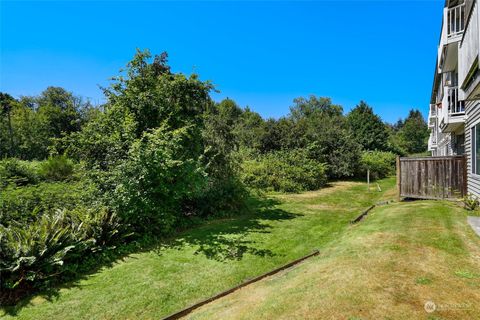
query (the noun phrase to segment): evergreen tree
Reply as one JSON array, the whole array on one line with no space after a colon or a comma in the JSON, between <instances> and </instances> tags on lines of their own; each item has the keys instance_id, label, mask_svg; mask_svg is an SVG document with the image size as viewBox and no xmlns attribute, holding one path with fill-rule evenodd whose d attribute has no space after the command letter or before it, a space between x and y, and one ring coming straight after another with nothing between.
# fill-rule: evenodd
<instances>
[{"instance_id":1,"label":"evergreen tree","mask_svg":"<svg viewBox=\"0 0 480 320\"><path fill-rule=\"evenodd\" d=\"M388 149L388 135L385 124L384 124L379 116L374 113L372 108L363 101L361 101L347 116L347 123L352 133L353 138L357 143L361 145L364 150L379 150L384 151Z\"/></svg>"}]
</instances>

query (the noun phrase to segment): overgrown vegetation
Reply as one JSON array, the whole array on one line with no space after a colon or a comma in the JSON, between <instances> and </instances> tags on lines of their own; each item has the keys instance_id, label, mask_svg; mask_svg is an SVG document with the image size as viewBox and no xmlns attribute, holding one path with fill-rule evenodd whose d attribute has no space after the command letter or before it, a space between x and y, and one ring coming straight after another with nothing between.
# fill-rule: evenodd
<instances>
[{"instance_id":1,"label":"overgrown vegetation","mask_svg":"<svg viewBox=\"0 0 480 320\"><path fill-rule=\"evenodd\" d=\"M363 173L369 171L371 178L376 179L383 178L394 174L395 172L396 155L392 152L378 151L363 151L360 162L360 172Z\"/></svg>"},{"instance_id":2,"label":"overgrown vegetation","mask_svg":"<svg viewBox=\"0 0 480 320\"><path fill-rule=\"evenodd\" d=\"M310 158L305 150L301 150L281 151L277 151L257 156L251 159L242 162L241 173L242 181L247 185L254 188L277 191L288 192L298 192L308 190L315 190L321 188L327 182L326 169L326 165Z\"/></svg>"},{"instance_id":3,"label":"overgrown vegetation","mask_svg":"<svg viewBox=\"0 0 480 320\"><path fill-rule=\"evenodd\" d=\"M265 119L248 108L242 109L230 98L216 103L209 97L214 85L194 74L190 76L172 72L167 63L167 53L152 57L148 51L138 51L121 75L114 78L110 87L104 89L107 102L96 108L62 88L49 87L37 97L21 97L17 100L5 93L0 94L0 153L3 159L0 163L0 252L2 260L0 267L1 285L1 303L15 303L22 297L36 290L47 289L58 283L76 276L85 270L84 261L93 261L100 250L108 256L108 248L125 246L133 241L168 236L200 219L215 216L225 216L247 211L248 190L260 189L284 192L297 192L321 188L328 180L362 175L367 167L376 179L392 173L394 154L417 152L426 146L426 125L420 113L412 111L407 119L394 126L386 125L364 101L347 115L329 99L315 96L295 99L288 115L279 119Z\"/></svg>"}]
</instances>

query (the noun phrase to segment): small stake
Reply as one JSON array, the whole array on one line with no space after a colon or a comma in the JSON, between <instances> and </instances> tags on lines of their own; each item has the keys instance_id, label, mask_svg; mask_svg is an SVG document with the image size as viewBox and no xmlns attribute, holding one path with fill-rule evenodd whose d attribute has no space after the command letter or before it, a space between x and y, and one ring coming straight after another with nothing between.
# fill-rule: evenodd
<instances>
[{"instance_id":1,"label":"small stake","mask_svg":"<svg viewBox=\"0 0 480 320\"><path fill-rule=\"evenodd\" d=\"M367 186L369 192L370 190L370 172L368 168L367 170Z\"/></svg>"}]
</instances>

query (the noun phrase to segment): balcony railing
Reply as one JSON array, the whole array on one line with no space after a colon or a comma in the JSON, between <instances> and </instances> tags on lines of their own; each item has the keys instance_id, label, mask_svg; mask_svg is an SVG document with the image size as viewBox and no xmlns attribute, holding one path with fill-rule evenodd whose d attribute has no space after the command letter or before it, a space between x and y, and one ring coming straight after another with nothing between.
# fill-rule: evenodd
<instances>
[{"instance_id":1,"label":"balcony railing","mask_svg":"<svg viewBox=\"0 0 480 320\"><path fill-rule=\"evenodd\" d=\"M465 110L465 102L461 100L458 99L458 87L449 87L447 91L448 114L453 116L458 115L464 114Z\"/></svg>"},{"instance_id":2,"label":"balcony railing","mask_svg":"<svg viewBox=\"0 0 480 320\"><path fill-rule=\"evenodd\" d=\"M465 27L465 5L464 3L459 5L452 8L448 9L447 14L447 36L449 37L453 37L462 33Z\"/></svg>"},{"instance_id":3,"label":"balcony railing","mask_svg":"<svg viewBox=\"0 0 480 320\"><path fill-rule=\"evenodd\" d=\"M429 116L432 117L436 117L437 115L437 110L436 105L431 105L430 107L430 111Z\"/></svg>"}]
</instances>

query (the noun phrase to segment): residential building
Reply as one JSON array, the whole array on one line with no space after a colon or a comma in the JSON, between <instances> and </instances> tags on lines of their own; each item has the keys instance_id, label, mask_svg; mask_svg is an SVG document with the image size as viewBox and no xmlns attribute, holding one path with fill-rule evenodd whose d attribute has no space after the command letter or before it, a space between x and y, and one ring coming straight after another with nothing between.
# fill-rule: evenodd
<instances>
[{"instance_id":1,"label":"residential building","mask_svg":"<svg viewBox=\"0 0 480 320\"><path fill-rule=\"evenodd\" d=\"M439 44L429 111L428 125L431 131L428 146L433 156L461 155L465 154L467 158L467 191L480 197L480 102L479 45L480 41L479 22L479 12L477 0L447 0L444 6L442 28Z\"/></svg>"}]
</instances>

